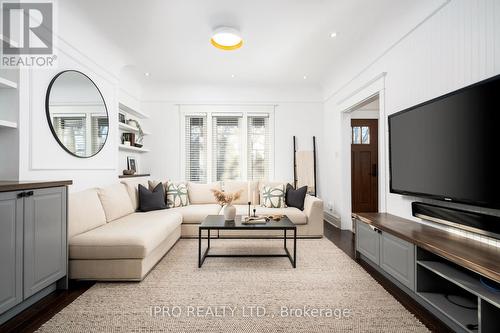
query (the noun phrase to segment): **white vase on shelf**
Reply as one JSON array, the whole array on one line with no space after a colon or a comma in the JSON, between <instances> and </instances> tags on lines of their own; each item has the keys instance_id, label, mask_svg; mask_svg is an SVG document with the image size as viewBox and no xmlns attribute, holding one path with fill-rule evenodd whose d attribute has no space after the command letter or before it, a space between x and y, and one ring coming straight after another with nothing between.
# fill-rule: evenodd
<instances>
[{"instance_id":1,"label":"white vase on shelf","mask_svg":"<svg viewBox=\"0 0 500 333\"><path fill-rule=\"evenodd\" d=\"M225 221L234 221L236 216L236 208L231 204L229 204L223 207L225 208L223 209Z\"/></svg>"}]
</instances>

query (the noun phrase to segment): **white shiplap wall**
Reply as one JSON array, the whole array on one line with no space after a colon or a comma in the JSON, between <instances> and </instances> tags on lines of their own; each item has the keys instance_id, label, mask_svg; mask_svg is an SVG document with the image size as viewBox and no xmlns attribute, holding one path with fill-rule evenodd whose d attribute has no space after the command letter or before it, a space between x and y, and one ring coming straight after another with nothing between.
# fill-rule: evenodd
<instances>
[{"instance_id":1,"label":"white shiplap wall","mask_svg":"<svg viewBox=\"0 0 500 333\"><path fill-rule=\"evenodd\" d=\"M354 77L349 83L332 80L331 88L326 90L324 142L328 144L328 158L323 166L324 196L325 202L333 202L335 212L342 217L342 227L348 230L351 226L350 215L350 198L346 198L341 178L347 166L341 159L341 140L338 133L341 133L341 122L339 102L343 96L347 96L364 85L382 72L387 72L385 79L385 104L386 116L411 106L500 73L500 0L452 0L424 22L361 73L351 70L350 74L338 73L338 77ZM411 215L411 202L419 199L392 194L386 194L388 212L402 217L414 219ZM468 233L469 236L495 246L500 246L500 242ZM345 68L365 68L368 64L351 64ZM500 215L500 212L488 210L488 213Z\"/></svg>"}]
</instances>

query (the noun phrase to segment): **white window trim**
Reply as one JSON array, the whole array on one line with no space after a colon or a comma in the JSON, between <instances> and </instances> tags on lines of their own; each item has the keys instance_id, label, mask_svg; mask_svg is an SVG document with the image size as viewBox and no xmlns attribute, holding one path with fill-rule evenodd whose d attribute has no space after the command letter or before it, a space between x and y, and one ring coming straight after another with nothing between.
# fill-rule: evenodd
<instances>
[{"instance_id":1,"label":"white window trim","mask_svg":"<svg viewBox=\"0 0 500 333\"><path fill-rule=\"evenodd\" d=\"M206 116L207 122L207 183L213 182L212 164L212 120L213 116L226 116L237 115L243 117L241 134L242 136L242 165L241 167L242 181L248 181L248 176L247 129L248 116L257 116L266 114L269 118L270 141L269 146L269 155L270 157L268 175L268 180L273 181L275 177L275 121L274 123L276 105L213 105L179 104L178 109L180 121L180 171L182 175L182 179L185 180L186 174L186 162L185 121L187 116Z\"/></svg>"}]
</instances>

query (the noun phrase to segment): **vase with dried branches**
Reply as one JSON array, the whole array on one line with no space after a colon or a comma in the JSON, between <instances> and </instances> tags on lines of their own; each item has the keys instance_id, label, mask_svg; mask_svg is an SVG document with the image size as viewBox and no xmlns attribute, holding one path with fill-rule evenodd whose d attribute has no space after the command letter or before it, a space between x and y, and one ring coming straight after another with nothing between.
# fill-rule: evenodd
<instances>
[{"instance_id":1,"label":"vase with dried branches","mask_svg":"<svg viewBox=\"0 0 500 333\"><path fill-rule=\"evenodd\" d=\"M234 221L236 216L236 209L232 203L240 198L243 191L242 190L237 192L232 193L228 193L215 189L211 189L218 204L224 207L223 209L224 213L224 217L226 221Z\"/></svg>"}]
</instances>

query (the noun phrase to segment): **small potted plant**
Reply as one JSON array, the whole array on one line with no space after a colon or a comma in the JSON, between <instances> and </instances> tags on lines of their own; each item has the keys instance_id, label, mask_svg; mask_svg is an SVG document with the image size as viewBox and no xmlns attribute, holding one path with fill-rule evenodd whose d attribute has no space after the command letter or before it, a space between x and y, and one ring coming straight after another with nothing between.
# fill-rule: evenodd
<instances>
[{"instance_id":1,"label":"small potted plant","mask_svg":"<svg viewBox=\"0 0 500 333\"><path fill-rule=\"evenodd\" d=\"M241 196L242 190L234 193L226 193L222 191L215 189L211 189L218 204L224 207L224 217L226 221L234 221L236 214L236 208L232 205L233 201L238 200Z\"/></svg>"}]
</instances>

